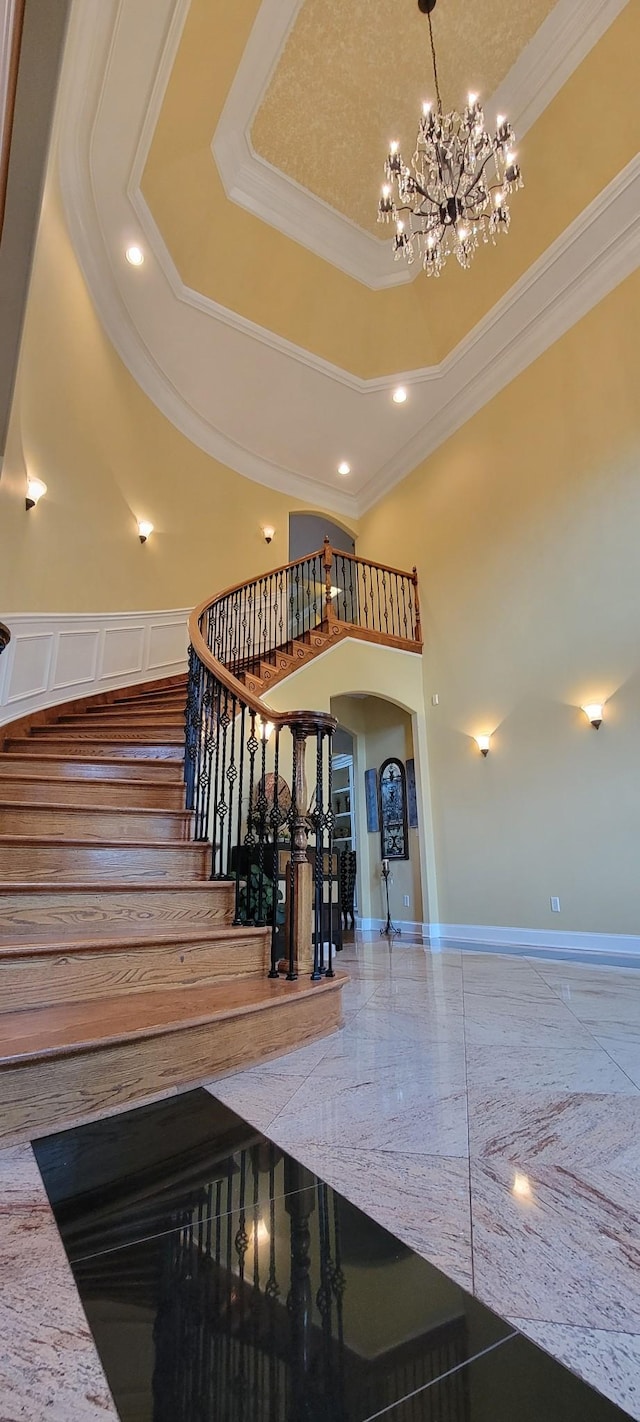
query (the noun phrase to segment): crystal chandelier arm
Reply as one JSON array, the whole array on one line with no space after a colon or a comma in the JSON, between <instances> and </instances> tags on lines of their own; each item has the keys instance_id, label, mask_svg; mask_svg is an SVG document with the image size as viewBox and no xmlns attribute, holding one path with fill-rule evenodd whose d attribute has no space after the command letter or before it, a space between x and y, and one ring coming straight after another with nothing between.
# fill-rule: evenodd
<instances>
[{"instance_id":1,"label":"crystal chandelier arm","mask_svg":"<svg viewBox=\"0 0 640 1422\"><path fill-rule=\"evenodd\" d=\"M467 197L471 194L483 176L487 165L495 151L492 146L492 148L479 169L473 181L465 192ZM496 183L495 185L489 185L489 191L493 191L495 187L500 187L500 183Z\"/></svg>"}]
</instances>

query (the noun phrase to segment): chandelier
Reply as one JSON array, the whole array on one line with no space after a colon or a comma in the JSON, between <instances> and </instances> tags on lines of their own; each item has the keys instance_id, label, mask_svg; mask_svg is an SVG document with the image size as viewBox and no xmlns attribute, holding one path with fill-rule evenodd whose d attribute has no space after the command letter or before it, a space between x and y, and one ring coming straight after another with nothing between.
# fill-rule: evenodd
<instances>
[{"instance_id":1,"label":"chandelier","mask_svg":"<svg viewBox=\"0 0 640 1422\"><path fill-rule=\"evenodd\" d=\"M405 165L396 142L391 144L384 170L386 180L378 206L378 222L395 222L394 259L404 258L409 266L419 257L427 274L439 276L448 256L454 252L462 268L468 268L480 241L495 243L499 232L507 233L511 221L507 196L524 185L513 148L516 138L508 120L499 115L495 134L491 136L485 127L484 114L477 95L470 94L463 114L442 111L431 16L437 0L417 0L420 11L427 14L437 104L424 103L411 167Z\"/></svg>"}]
</instances>

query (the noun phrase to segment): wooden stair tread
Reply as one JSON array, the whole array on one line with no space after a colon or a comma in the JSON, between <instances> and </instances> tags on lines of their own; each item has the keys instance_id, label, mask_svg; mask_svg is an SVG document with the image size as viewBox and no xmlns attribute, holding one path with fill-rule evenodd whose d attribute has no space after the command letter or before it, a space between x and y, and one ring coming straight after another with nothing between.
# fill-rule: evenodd
<instances>
[{"instance_id":1,"label":"wooden stair tread","mask_svg":"<svg viewBox=\"0 0 640 1422\"><path fill-rule=\"evenodd\" d=\"M37 753L34 757L21 750L0 751L0 769L4 761L14 762L19 761L67 761L77 764L88 764L93 767L97 764L120 766L122 762L121 758L116 756L94 757L89 757L85 754L77 755L62 752L42 751L38 745ZM136 762L136 768L146 765L157 765L157 759L152 757L145 758L139 757ZM176 763L169 762L171 769L175 771L178 767ZM24 745L28 744L25 739ZM31 742L32 747L36 744Z\"/></svg>"},{"instance_id":2,"label":"wooden stair tread","mask_svg":"<svg viewBox=\"0 0 640 1422\"><path fill-rule=\"evenodd\" d=\"M173 852L198 850L205 851L211 848L210 843L200 840L129 840L122 838L93 840L86 838L76 839L58 836L7 835L0 833L0 848L12 845L23 847L31 846L35 848L42 846L51 846L77 849L86 848L94 850L102 849L154 849L162 851L169 850Z\"/></svg>"},{"instance_id":3,"label":"wooden stair tread","mask_svg":"<svg viewBox=\"0 0 640 1422\"><path fill-rule=\"evenodd\" d=\"M21 957L76 954L109 950L124 950L133 944L138 948L145 945L156 946L164 944L183 945L204 941L211 942L233 941L236 935L258 939L271 931L266 927L226 924L216 927L205 924L200 928L181 929L169 932L165 927L156 932L151 931L144 923L138 926L127 922L121 935L114 934L112 924L103 935L93 933L92 938L67 936L60 940L49 939L45 941L29 940L0 941L0 962L12 956Z\"/></svg>"},{"instance_id":4,"label":"wooden stair tread","mask_svg":"<svg viewBox=\"0 0 640 1422\"><path fill-rule=\"evenodd\" d=\"M273 980L261 975L243 980L222 980L211 988L184 988L127 994L52 1007L27 1008L0 1015L0 1069L41 1060L68 1056L98 1048L165 1034L261 1011L310 996L340 990L348 977L339 971L333 979L312 983L308 977L290 983L283 979Z\"/></svg>"},{"instance_id":5,"label":"wooden stair tread","mask_svg":"<svg viewBox=\"0 0 640 1422\"><path fill-rule=\"evenodd\" d=\"M23 811L27 809L45 813L50 810L73 814L77 812L85 813L89 812L115 814L119 816L134 815L147 815L151 817L160 815L170 817L176 820L188 821L193 818L193 812L189 810L129 805L117 806L100 804L92 802L90 806L47 800L36 805L26 806L20 801L0 799L0 812L4 810L16 810ZM58 786L60 782L53 780L48 782ZM74 789L78 788L79 782L75 781ZM129 785L136 782L124 782Z\"/></svg>"},{"instance_id":6,"label":"wooden stair tread","mask_svg":"<svg viewBox=\"0 0 640 1422\"><path fill-rule=\"evenodd\" d=\"M0 895L11 893L41 893L45 894L76 892L85 895L92 892L91 886L82 881L57 881L53 884L47 881L0 880ZM101 882L95 892L101 894L119 892L140 892L167 891L168 887L166 880L160 878L157 882L147 878L143 884L133 886L130 881L111 881ZM223 890L229 891L233 886L230 881L205 879L200 881L172 881L170 887L171 894L183 891L213 893Z\"/></svg>"},{"instance_id":7,"label":"wooden stair tread","mask_svg":"<svg viewBox=\"0 0 640 1422\"><path fill-rule=\"evenodd\" d=\"M174 789L176 785L180 786L182 777L176 777L174 781L168 781L166 785L154 779L131 776L125 781L107 777L102 777L99 782L94 779L84 782L78 778L71 782L74 789L79 789L83 784L118 787L120 790L123 786L130 787L134 790L140 788L157 790L166 789ZM61 784L60 777L36 773L32 775L16 778L16 783L24 779L39 784L52 785L59 789ZM0 779L4 774L1 759L0 758ZM97 809L114 808L111 806L101 806L96 804ZM193 813L188 811L175 811L179 813ZM3 804L13 803L4 800ZM14 802L22 804L24 802ZM67 804L66 808L71 808Z\"/></svg>"}]
</instances>

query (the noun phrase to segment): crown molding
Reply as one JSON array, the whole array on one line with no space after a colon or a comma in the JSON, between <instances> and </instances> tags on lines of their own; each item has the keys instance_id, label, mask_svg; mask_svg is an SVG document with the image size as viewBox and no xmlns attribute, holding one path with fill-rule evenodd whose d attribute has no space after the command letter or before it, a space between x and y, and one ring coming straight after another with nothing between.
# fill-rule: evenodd
<instances>
[{"instance_id":1,"label":"crown molding","mask_svg":"<svg viewBox=\"0 0 640 1422\"><path fill-rule=\"evenodd\" d=\"M107 334L133 377L168 419L205 452L242 475L319 508L355 519L409 473L640 263L640 157L632 162L587 208L441 364L366 382L185 287L139 189L144 162L189 0L154 0L153 33L148 19L138 32L139 53L132 58L132 37L125 24L142 25L133 0L84 0L73 12L54 136L65 209L75 250ZM123 239L138 240L143 235L148 255L142 278L122 261ZM337 440L351 454L354 473L347 486L335 484L333 448ZM400 418L388 395L399 379L412 388L412 398ZM127 70L134 63L137 83L126 83ZM310 476L309 468L327 469L327 477ZM250 394L238 411L238 388Z\"/></svg>"},{"instance_id":2,"label":"crown molding","mask_svg":"<svg viewBox=\"0 0 640 1422\"><path fill-rule=\"evenodd\" d=\"M637 268L640 262L640 154L590 204L437 369L436 408L426 427L370 480L358 505L362 514L412 471Z\"/></svg>"},{"instance_id":3,"label":"crown molding","mask_svg":"<svg viewBox=\"0 0 640 1422\"><path fill-rule=\"evenodd\" d=\"M413 269L393 259L390 240L379 240L258 155L251 144L251 126L265 96L289 34L304 0L263 0L212 140L212 150L228 198L368 287L377 290L413 282L421 271L418 263ZM520 140L625 6L629 0L559 0L484 108L491 114L507 113Z\"/></svg>"}]
</instances>

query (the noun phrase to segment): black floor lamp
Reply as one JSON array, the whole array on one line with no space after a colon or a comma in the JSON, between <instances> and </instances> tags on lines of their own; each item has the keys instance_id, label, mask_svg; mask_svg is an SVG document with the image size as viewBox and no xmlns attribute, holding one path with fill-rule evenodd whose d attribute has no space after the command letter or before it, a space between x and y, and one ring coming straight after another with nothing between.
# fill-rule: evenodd
<instances>
[{"instance_id":1,"label":"black floor lamp","mask_svg":"<svg viewBox=\"0 0 640 1422\"><path fill-rule=\"evenodd\" d=\"M388 937L400 936L402 930L393 924L390 913L389 880L391 876L390 862L388 858L382 859L381 872L385 887L387 916L385 925L380 930L380 935Z\"/></svg>"}]
</instances>

